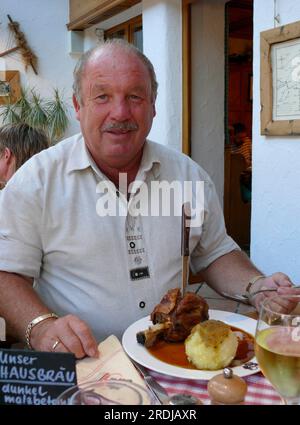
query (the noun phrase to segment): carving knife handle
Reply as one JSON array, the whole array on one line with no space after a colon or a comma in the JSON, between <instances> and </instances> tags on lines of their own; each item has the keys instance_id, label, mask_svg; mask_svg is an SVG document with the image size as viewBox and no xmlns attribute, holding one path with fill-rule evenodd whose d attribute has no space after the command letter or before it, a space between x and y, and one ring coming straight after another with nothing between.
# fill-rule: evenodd
<instances>
[{"instance_id":1,"label":"carving knife handle","mask_svg":"<svg viewBox=\"0 0 300 425\"><path fill-rule=\"evenodd\" d=\"M189 241L190 229L191 211L190 204L191 203L187 202L182 205L182 216L181 237L181 257L185 257L189 256Z\"/></svg>"}]
</instances>

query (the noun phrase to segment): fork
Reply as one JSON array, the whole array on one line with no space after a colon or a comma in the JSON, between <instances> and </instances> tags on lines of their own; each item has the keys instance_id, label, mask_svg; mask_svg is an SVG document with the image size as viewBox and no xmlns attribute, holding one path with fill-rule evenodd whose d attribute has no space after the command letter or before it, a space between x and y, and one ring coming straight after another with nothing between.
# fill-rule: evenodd
<instances>
[{"instance_id":1,"label":"fork","mask_svg":"<svg viewBox=\"0 0 300 425\"><path fill-rule=\"evenodd\" d=\"M277 288L269 288L271 289L265 288L266 289L262 289L255 291L249 295L252 297L260 293L267 292L275 292L279 289ZM300 288L298 285L292 284L291 288Z\"/></svg>"}]
</instances>

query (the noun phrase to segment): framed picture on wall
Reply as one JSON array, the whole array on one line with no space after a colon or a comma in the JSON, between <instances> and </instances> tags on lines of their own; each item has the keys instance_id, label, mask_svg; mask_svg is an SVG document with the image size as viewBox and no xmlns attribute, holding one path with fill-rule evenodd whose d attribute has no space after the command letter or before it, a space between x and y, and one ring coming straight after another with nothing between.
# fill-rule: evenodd
<instances>
[{"instance_id":1,"label":"framed picture on wall","mask_svg":"<svg viewBox=\"0 0 300 425\"><path fill-rule=\"evenodd\" d=\"M0 79L0 97L7 96L9 96L10 92L10 86L8 82Z\"/></svg>"},{"instance_id":2,"label":"framed picture on wall","mask_svg":"<svg viewBox=\"0 0 300 425\"><path fill-rule=\"evenodd\" d=\"M261 68L260 76L261 98L261 134L266 135L300 135L300 21L294 23L262 32L260 35L260 46Z\"/></svg>"},{"instance_id":3,"label":"framed picture on wall","mask_svg":"<svg viewBox=\"0 0 300 425\"><path fill-rule=\"evenodd\" d=\"M0 105L8 103L14 103L20 98L21 94L20 80L19 71L0 71Z\"/></svg>"}]
</instances>

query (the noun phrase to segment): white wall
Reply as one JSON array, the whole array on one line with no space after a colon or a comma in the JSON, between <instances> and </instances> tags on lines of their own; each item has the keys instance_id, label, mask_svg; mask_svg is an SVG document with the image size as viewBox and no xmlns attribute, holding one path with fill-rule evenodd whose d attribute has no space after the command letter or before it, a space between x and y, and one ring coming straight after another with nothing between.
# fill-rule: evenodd
<instances>
[{"instance_id":1,"label":"white wall","mask_svg":"<svg viewBox=\"0 0 300 425\"><path fill-rule=\"evenodd\" d=\"M300 258L299 254L300 234L300 226L299 222L300 212L300 137L266 137L260 135L260 88L259 84L260 66L259 36L260 32L274 27L274 0L255 0L254 5L254 63L253 67L254 81L253 140L253 179L252 202L251 249L251 256L255 263L266 273L271 273L277 271L282 271L288 274L296 283L300 283ZM276 0L276 10L280 15L280 23L285 24L300 20L300 0Z\"/></svg>"},{"instance_id":2,"label":"white wall","mask_svg":"<svg viewBox=\"0 0 300 425\"><path fill-rule=\"evenodd\" d=\"M181 6L181 0L143 0L143 34L144 52L152 62L155 68L159 85L158 94L156 105L157 114L149 138L157 142L174 148L182 152L182 29Z\"/></svg>"},{"instance_id":3,"label":"white wall","mask_svg":"<svg viewBox=\"0 0 300 425\"><path fill-rule=\"evenodd\" d=\"M203 0L199 2L195 2L192 6L192 136L192 158L208 172L214 181L221 203L223 203L224 169L224 26L225 17L224 0Z\"/></svg>"},{"instance_id":4,"label":"white wall","mask_svg":"<svg viewBox=\"0 0 300 425\"><path fill-rule=\"evenodd\" d=\"M71 57L68 52L68 32L65 24L69 21L69 0L50 0L52 1L30 0L23 1L15 0L1 0L0 7L0 50L1 52L15 46L13 44L7 45L9 34L7 26L8 20L6 16L8 13L14 20L19 22L21 31L23 31L30 46L38 58L38 75L36 76L30 67L26 73L23 64L18 53L11 55L5 57L6 70L19 70L21 75L21 83L26 87L34 88L44 96L50 96L54 87L63 90L64 96L69 106L71 120L71 124L68 130L67 135L73 134L79 131L79 125L75 119L71 100L72 90L72 72L78 56L76 57Z\"/></svg>"}]
</instances>

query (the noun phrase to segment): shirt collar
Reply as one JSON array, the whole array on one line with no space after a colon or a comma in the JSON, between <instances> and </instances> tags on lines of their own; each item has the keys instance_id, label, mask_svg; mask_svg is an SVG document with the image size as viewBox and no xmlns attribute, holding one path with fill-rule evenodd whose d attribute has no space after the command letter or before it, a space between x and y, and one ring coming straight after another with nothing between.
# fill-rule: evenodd
<instances>
[{"instance_id":1,"label":"shirt collar","mask_svg":"<svg viewBox=\"0 0 300 425\"><path fill-rule=\"evenodd\" d=\"M139 170L137 175L136 180L144 180L147 173L151 170L155 178L158 178L160 173L160 165L161 161L157 151L154 143L148 140L146 140L146 141L143 148L143 154Z\"/></svg>"},{"instance_id":2,"label":"shirt collar","mask_svg":"<svg viewBox=\"0 0 300 425\"><path fill-rule=\"evenodd\" d=\"M67 167L67 171L69 172L86 169L87 168L91 166L91 163L89 154L82 135L81 133L75 136L74 137L74 142L71 148L68 161Z\"/></svg>"},{"instance_id":3,"label":"shirt collar","mask_svg":"<svg viewBox=\"0 0 300 425\"><path fill-rule=\"evenodd\" d=\"M82 134L74 135L74 142L70 152L67 168L68 172L87 169L89 166L95 170L95 167L99 174L99 170L89 152L84 141ZM139 170L136 179L144 180L147 173L151 170L155 178L159 177L160 171L160 159L153 142L147 140L144 145L142 158Z\"/></svg>"}]
</instances>

